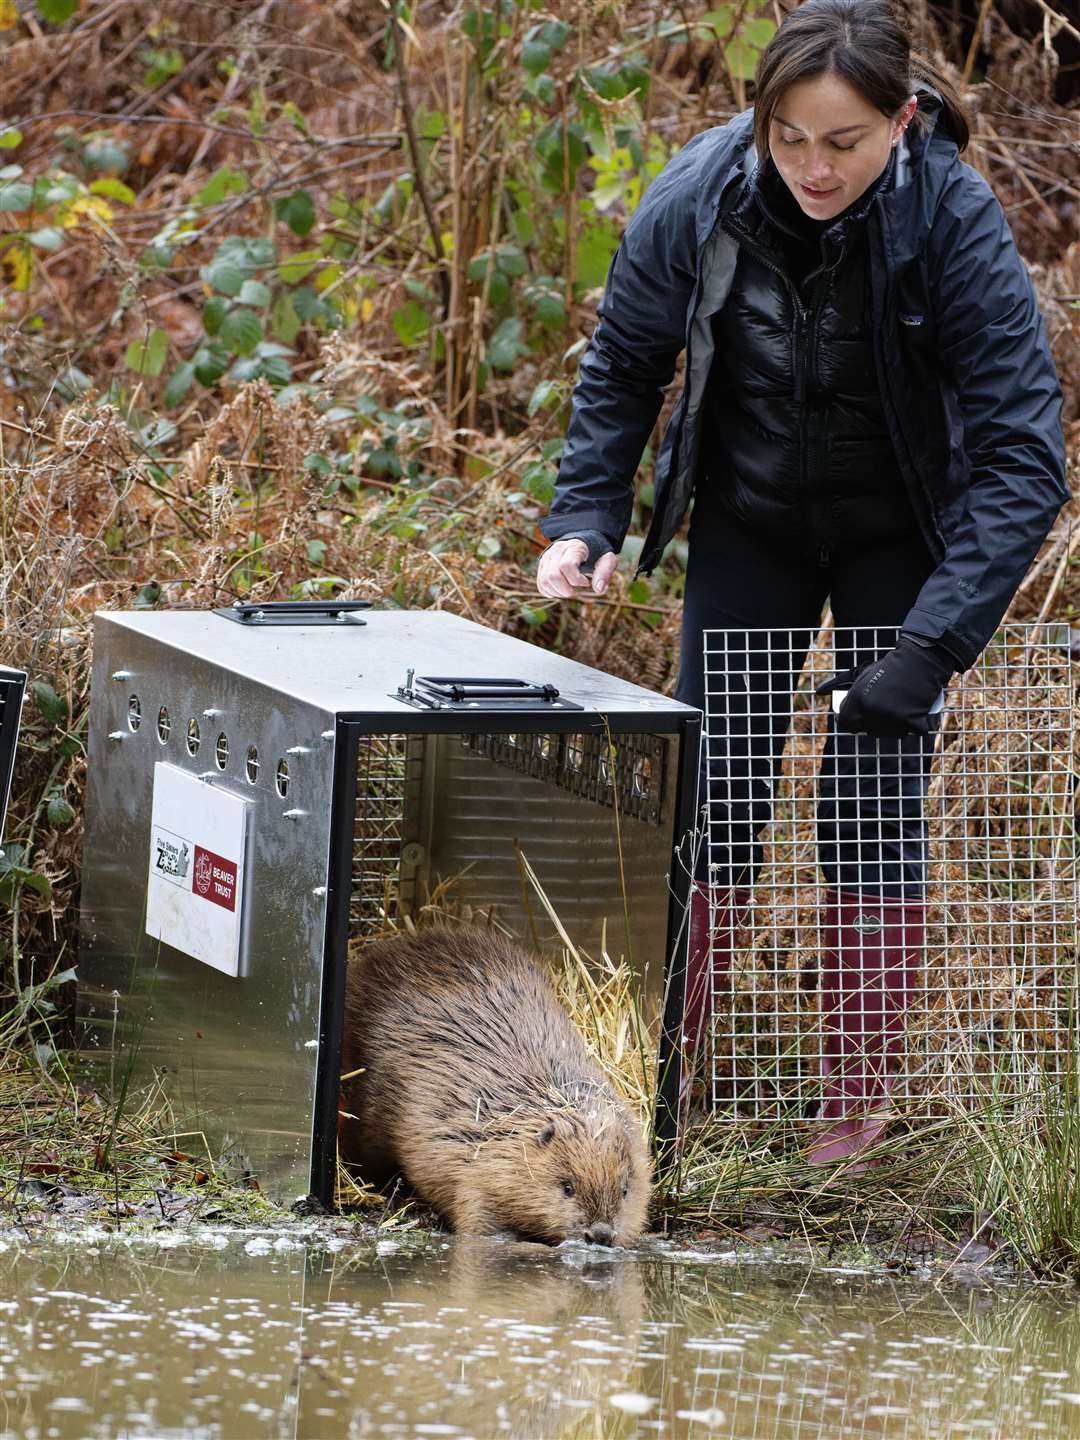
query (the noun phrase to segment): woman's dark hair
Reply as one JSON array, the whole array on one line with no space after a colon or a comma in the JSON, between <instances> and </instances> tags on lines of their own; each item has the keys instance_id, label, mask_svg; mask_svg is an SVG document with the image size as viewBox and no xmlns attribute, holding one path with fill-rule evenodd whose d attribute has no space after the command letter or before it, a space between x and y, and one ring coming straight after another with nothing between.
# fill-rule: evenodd
<instances>
[{"instance_id":1,"label":"woman's dark hair","mask_svg":"<svg viewBox=\"0 0 1080 1440\"><path fill-rule=\"evenodd\" d=\"M910 38L887 0L807 0L787 15L760 58L756 81L754 138L762 161L768 154L769 125L781 97L792 84L825 73L837 74L883 113L893 118L920 85L932 88L940 96L950 128L961 151L968 143L969 129L958 94L950 82L928 61L912 53ZM914 123L926 125L926 117L917 110Z\"/></svg>"}]
</instances>

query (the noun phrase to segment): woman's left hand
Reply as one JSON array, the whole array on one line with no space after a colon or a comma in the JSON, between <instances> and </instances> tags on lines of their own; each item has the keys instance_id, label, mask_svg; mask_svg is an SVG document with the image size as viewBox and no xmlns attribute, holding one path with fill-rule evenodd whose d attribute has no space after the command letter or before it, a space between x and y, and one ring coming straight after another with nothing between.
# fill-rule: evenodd
<instances>
[{"instance_id":1,"label":"woman's left hand","mask_svg":"<svg viewBox=\"0 0 1080 1440\"><path fill-rule=\"evenodd\" d=\"M941 647L902 634L896 647L881 657L819 687L818 694L846 688L847 694L837 714L836 722L839 729L855 734L863 733L882 738L929 733L929 711L956 668Z\"/></svg>"}]
</instances>

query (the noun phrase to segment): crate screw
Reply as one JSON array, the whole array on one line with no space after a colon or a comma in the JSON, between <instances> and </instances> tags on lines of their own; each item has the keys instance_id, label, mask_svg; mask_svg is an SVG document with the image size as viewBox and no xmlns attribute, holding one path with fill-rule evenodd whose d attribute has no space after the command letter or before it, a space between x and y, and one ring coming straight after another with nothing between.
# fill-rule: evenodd
<instances>
[{"instance_id":1,"label":"crate screw","mask_svg":"<svg viewBox=\"0 0 1080 1440\"><path fill-rule=\"evenodd\" d=\"M283 818L292 819L298 819L305 816L307 813L304 809L295 808L282 812Z\"/></svg>"},{"instance_id":2,"label":"crate screw","mask_svg":"<svg viewBox=\"0 0 1080 1440\"><path fill-rule=\"evenodd\" d=\"M301 755L306 753L310 753L310 747L306 747L301 745L295 745L295 746L288 748L285 753L289 755Z\"/></svg>"},{"instance_id":3,"label":"crate screw","mask_svg":"<svg viewBox=\"0 0 1080 1440\"><path fill-rule=\"evenodd\" d=\"M122 731L109 732L108 739L114 743L119 743L125 739L125 733Z\"/></svg>"},{"instance_id":4,"label":"crate screw","mask_svg":"<svg viewBox=\"0 0 1080 1440\"><path fill-rule=\"evenodd\" d=\"M325 740L334 740L336 733L334 729L328 729L321 732L321 738Z\"/></svg>"},{"instance_id":5,"label":"crate screw","mask_svg":"<svg viewBox=\"0 0 1080 1440\"><path fill-rule=\"evenodd\" d=\"M312 893L315 897L321 898L326 896L327 892L327 886L320 885L313 888Z\"/></svg>"},{"instance_id":6,"label":"crate screw","mask_svg":"<svg viewBox=\"0 0 1080 1440\"><path fill-rule=\"evenodd\" d=\"M134 672L125 669L121 669L112 673L111 678L115 681L124 681L133 677Z\"/></svg>"},{"instance_id":7,"label":"crate screw","mask_svg":"<svg viewBox=\"0 0 1080 1440\"><path fill-rule=\"evenodd\" d=\"M223 711L220 709L212 707L202 710L203 718L214 718L222 715Z\"/></svg>"}]
</instances>

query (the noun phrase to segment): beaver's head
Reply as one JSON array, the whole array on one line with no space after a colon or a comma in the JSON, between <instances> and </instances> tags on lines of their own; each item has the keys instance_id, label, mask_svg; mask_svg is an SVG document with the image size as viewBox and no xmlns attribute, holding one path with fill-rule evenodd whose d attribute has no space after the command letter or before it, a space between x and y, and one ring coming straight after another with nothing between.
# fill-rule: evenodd
<instances>
[{"instance_id":1,"label":"beaver's head","mask_svg":"<svg viewBox=\"0 0 1080 1440\"><path fill-rule=\"evenodd\" d=\"M489 1202L519 1236L554 1245L571 1238L608 1246L632 1243L644 1229L650 1191L650 1163L641 1131L622 1107L603 1106L595 1110L552 1110L531 1131L520 1127L512 1143L495 1146L481 1164L489 1187Z\"/></svg>"}]
</instances>

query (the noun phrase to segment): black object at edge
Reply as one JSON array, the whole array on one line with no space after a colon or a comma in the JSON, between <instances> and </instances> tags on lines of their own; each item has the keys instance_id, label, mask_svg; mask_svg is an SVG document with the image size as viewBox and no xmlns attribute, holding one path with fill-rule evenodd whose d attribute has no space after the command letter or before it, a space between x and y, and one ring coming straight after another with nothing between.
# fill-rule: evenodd
<instances>
[{"instance_id":1,"label":"black object at edge","mask_svg":"<svg viewBox=\"0 0 1080 1440\"><path fill-rule=\"evenodd\" d=\"M237 602L231 607L214 609L213 614L251 628L267 628L285 625L317 626L346 624L366 625L355 612L372 608L373 602L363 600L282 601L260 603L248 602Z\"/></svg>"},{"instance_id":2,"label":"black object at edge","mask_svg":"<svg viewBox=\"0 0 1080 1440\"><path fill-rule=\"evenodd\" d=\"M677 1153L681 1072L684 1061L681 1042L686 983L687 937L684 922L688 914L692 862L680 853L681 842L692 837L696 811L702 719L701 715L683 722L678 762L670 876L663 1020L658 1050L657 1095L654 1119L658 1176L662 1181L674 1166Z\"/></svg>"},{"instance_id":3,"label":"black object at edge","mask_svg":"<svg viewBox=\"0 0 1080 1440\"><path fill-rule=\"evenodd\" d=\"M356 779L360 726L339 720L336 734L332 788L333 806L329 843L327 898L313 1122L310 1185L311 1194L329 1209L334 1209L337 1161L337 1133L346 972L355 821Z\"/></svg>"},{"instance_id":4,"label":"black object at edge","mask_svg":"<svg viewBox=\"0 0 1080 1440\"><path fill-rule=\"evenodd\" d=\"M7 806L12 778L26 683L26 673L0 666L0 845L2 845Z\"/></svg>"}]
</instances>

